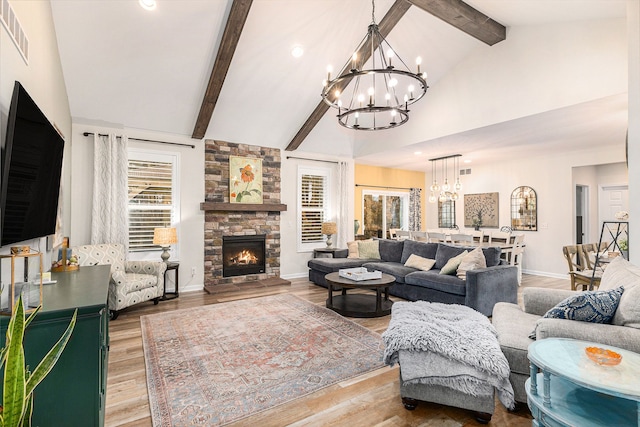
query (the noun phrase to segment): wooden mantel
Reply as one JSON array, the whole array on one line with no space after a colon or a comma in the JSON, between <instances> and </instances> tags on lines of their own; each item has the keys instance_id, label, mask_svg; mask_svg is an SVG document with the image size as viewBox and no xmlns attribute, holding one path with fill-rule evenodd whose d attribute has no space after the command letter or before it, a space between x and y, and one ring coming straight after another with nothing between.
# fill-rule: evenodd
<instances>
[{"instance_id":1,"label":"wooden mantel","mask_svg":"<svg viewBox=\"0 0 640 427\"><path fill-rule=\"evenodd\" d=\"M232 211L255 212L264 212L287 211L287 204L259 204L227 203L205 202L200 203L200 209L206 211Z\"/></svg>"}]
</instances>

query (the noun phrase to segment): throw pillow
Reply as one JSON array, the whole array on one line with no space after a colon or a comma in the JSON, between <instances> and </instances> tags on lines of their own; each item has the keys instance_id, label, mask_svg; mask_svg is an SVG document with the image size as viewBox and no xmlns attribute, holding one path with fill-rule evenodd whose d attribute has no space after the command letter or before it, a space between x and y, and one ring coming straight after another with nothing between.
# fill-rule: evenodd
<instances>
[{"instance_id":1,"label":"throw pillow","mask_svg":"<svg viewBox=\"0 0 640 427\"><path fill-rule=\"evenodd\" d=\"M358 241L358 246L359 258L366 259L381 259L379 251L379 240L371 240L369 241Z\"/></svg>"},{"instance_id":2,"label":"throw pillow","mask_svg":"<svg viewBox=\"0 0 640 427\"><path fill-rule=\"evenodd\" d=\"M611 290L586 291L565 299L546 312L543 318L554 318L596 323L611 323L624 291L624 286L619 287ZM535 340L535 329L529 337Z\"/></svg>"},{"instance_id":3,"label":"throw pillow","mask_svg":"<svg viewBox=\"0 0 640 427\"><path fill-rule=\"evenodd\" d=\"M358 241L354 241L350 242L347 242L348 251L348 255L347 258L359 258L358 243Z\"/></svg>"},{"instance_id":4,"label":"throw pillow","mask_svg":"<svg viewBox=\"0 0 640 427\"><path fill-rule=\"evenodd\" d=\"M619 255L607 266L603 274L599 290L610 290L623 285L625 289L613 319L612 324L620 326L626 326L640 329L640 268L634 265Z\"/></svg>"},{"instance_id":5,"label":"throw pillow","mask_svg":"<svg viewBox=\"0 0 640 427\"><path fill-rule=\"evenodd\" d=\"M442 268L439 274L448 275L452 275L456 273L457 269L460 264L462 260L469 252L467 250L454 257L449 259L445 265Z\"/></svg>"},{"instance_id":6,"label":"throw pillow","mask_svg":"<svg viewBox=\"0 0 640 427\"><path fill-rule=\"evenodd\" d=\"M457 269L456 274L459 279L466 280L466 271L482 268L487 268L486 261L482 248L478 247L470 252L462 258L460 264Z\"/></svg>"},{"instance_id":7,"label":"throw pillow","mask_svg":"<svg viewBox=\"0 0 640 427\"><path fill-rule=\"evenodd\" d=\"M435 264L435 260L426 258L413 254L412 253L404 264L405 266L414 268L419 269L425 271L429 271Z\"/></svg>"}]
</instances>

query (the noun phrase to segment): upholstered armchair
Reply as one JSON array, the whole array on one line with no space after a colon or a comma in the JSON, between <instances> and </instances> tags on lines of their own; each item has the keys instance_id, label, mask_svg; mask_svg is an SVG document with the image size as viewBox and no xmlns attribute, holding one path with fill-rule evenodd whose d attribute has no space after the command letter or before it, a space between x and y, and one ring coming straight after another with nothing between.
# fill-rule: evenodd
<instances>
[{"instance_id":1,"label":"upholstered armchair","mask_svg":"<svg viewBox=\"0 0 640 427\"><path fill-rule=\"evenodd\" d=\"M120 244L99 244L97 245L84 245L73 248L73 252L78 258L80 266L104 265L111 264L111 278L109 287L108 304L111 314L111 319L115 320L122 309L146 301L153 300L156 305L164 290L164 274L166 270L166 264L161 261L126 261L124 246Z\"/></svg>"}]
</instances>

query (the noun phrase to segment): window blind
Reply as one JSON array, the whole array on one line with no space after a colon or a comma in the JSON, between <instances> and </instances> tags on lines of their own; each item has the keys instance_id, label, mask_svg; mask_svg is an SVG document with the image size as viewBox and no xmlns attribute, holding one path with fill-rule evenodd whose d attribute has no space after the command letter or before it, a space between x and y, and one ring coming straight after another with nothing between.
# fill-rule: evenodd
<instances>
[{"instance_id":1,"label":"window blind","mask_svg":"<svg viewBox=\"0 0 640 427\"><path fill-rule=\"evenodd\" d=\"M167 162L129 159L128 166L128 198L129 220L129 251L141 251L153 249L157 249L157 245L153 244L153 232L155 227L170 227L172 223L173 199L173 163Z\"/></svg>"},{"instance_id":2,"label":"window blind","mask_svg":"<svg viewBox=\"0 0 640 427\"><path fill-rule=\"evenodd\" d=\"M321 231L321 227L325 217L326 201L327 194L326 187L327 180L325 176L318 175L302 174L300 183L301 217L301 243L321 242L323 238Z\"/></svg>"}]
</instances>

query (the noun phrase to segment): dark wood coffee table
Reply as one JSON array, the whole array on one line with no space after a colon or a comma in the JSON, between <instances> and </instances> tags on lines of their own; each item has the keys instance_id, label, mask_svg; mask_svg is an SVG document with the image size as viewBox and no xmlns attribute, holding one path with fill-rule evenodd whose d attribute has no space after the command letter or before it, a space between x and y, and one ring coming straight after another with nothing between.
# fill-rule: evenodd
<instances>
[{"instance_id":1,"label":"dark wood coffee table","mask_svg":"<svg viewBox=\"0 0 640 427\"><path fill-rule=\"evenodd\" d=\"M328 298L326 302L326 307L344 316L350 317L367 318L384 316L390 314L393 301L389 300L388 290L395 280L394 276L382 273L382 278L359 281L348 279L340 276L338 272L326 274L325 278L328 286ZM377 291L375 295L369 294L347 294L347 289L369 289ZM342 291L341 295L333 296L333 292L337 288Z\"/></svg>"}]
</instances>

